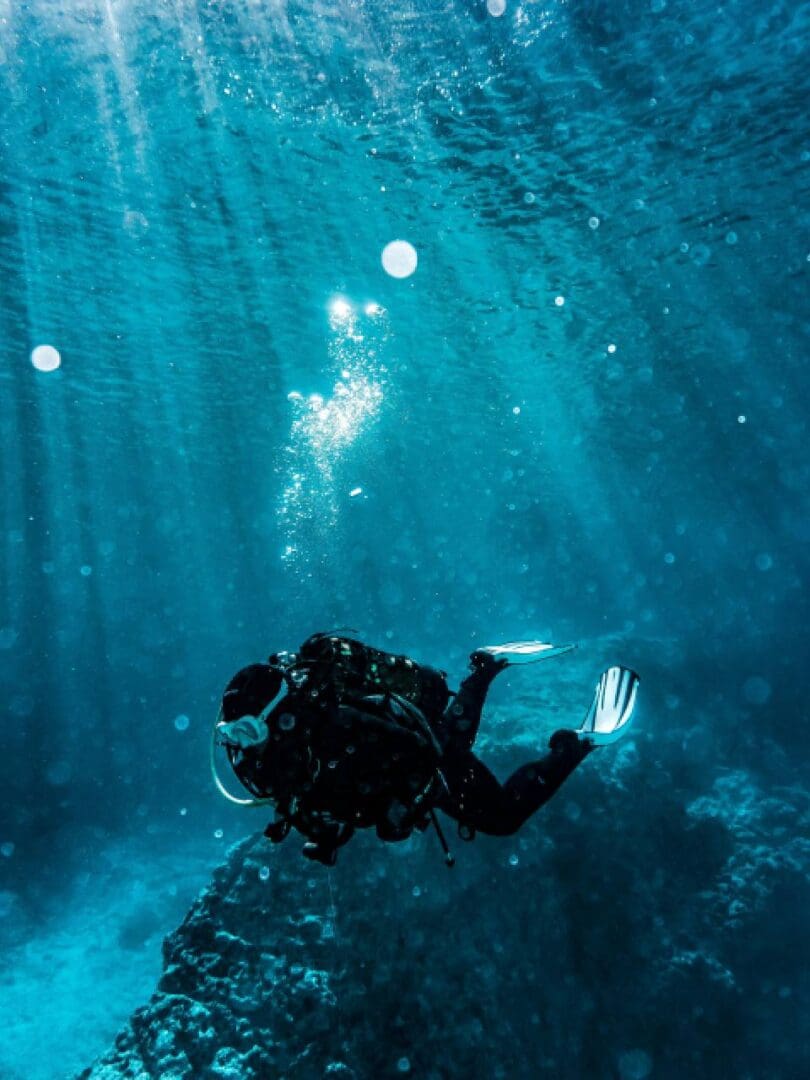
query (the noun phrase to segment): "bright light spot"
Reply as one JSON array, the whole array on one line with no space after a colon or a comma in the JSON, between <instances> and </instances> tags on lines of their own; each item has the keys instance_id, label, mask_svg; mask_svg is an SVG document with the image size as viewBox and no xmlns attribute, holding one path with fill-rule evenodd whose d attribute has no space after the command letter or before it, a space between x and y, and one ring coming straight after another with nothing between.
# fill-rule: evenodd
<instances>
[{"instance_id":1,"label":"bright light spot","mask_svg":"<svg viewBox=\"0 0 810 1080\"><path fill-rule=\"evenodd\" d=\"M366 304L365 309L365 315L372 317L382 314L383 308L379 305L373 302Z\"/></svg>"},{"instance_id":2,"label":"bright light spot","mask_svg":"<svg viewBox=\"0 0 810 1080\"><path fill-rule=\"evenodd\" d=\"M61 364L61 357L59 352L53 345L43 344L35 347L31 353L31 363L38 370L42 372L50 372L59 368Z\"/></svg>"},{"instance_id":3,"label":"bright light spot","mask_svg":"<svg viewBox=\"0 0 810 1080\"><path fill-rule=\"evenodd\" d=\"M559 295L555 298L554 302L556 306L561 307L565 305L565 299L563 295Z\"/></svg>"},{"instance_id":4,"label":"bright light spot","mask_svg":"<svg viewBox=\"0 0 810 1080\"><path fill-rule=\"evenodd\" d=\"M487 9L490 15L495 18L501 17L506 12L506 0L487 0Z\"/></svg>"},{"instance_id":5,"label":"bright light spot","mask_svg":"<svg viewBox=\"0 0 810 1080\"><path fill-rule=\"evenodd\" d=\"M356 487L350 491L350 497L354 497L359 496L362 492L362 487Z\"/></svg>"},{"instance_id":6,"label":"bright light spot","mask_svg":"<svg viewBox=\"0 0 810 1080\"><path fill-rule=\"evenodd\" d=\"M291 391L287 396L287 400L291 402L298 402L303 401L303 396L300 392L296 391Z\"/></svg>"},{"instance_id":7,"label":"bright light spot","mask_svg":"<svg viewBox=\"0 0 810 1080\"><path fill-rule=\"evenodd\" d=\"M600 224L600 219L596 216L591 216L588 221L588 224L591 229L594 230L598 229Z\"/></svg>"},{"instance_id":8,"label":"bright light spot","mask_svg":"<svg viewBox=\"0 0 810 1080\"><path fill-rule=\"evenodd\" d=\"M383 267L388 274L394 278L403 279L413 274L417 267L418 258L416 250L409 242L402 240L393 240L383 250L381 257Z\"/></svg>"},{"instance_id":9,"label":"bright light spot","mask_svg":"<svg viewBox=\"0 0 810 1080\"><path fill-rule=\"evenodd\" d=\"M617 346L612 343L607 346L607 352L611 354L615 353L616 351Z\"/></svg>"},{"instance_id":10,"label":"bright light spot","mask_svg":"<svg viewBox=\"0 0 810 1080\"><path fill-rule=\"evenodd\" d=\"M330 313L332 317L338 320L343 320L348 318L351 314L351 307L347 301L342 298L337 298L330 304Z\"/></svg>"}]
</instances>

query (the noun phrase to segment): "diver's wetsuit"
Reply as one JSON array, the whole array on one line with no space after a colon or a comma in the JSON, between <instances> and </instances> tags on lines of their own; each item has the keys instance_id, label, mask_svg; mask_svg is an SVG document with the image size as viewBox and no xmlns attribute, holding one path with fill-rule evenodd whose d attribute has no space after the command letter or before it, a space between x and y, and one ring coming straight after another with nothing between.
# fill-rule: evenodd
<instances>
[{"instance_id":1,"label":"diver's wetsuit","mask_svg":"<svg viewBox=\"0 0 810 1080\"><path fill-rule=\"evenodd\" d=\"M551 797L592 748L571 731L556 731L545 756L520 768L502 785L472 751L489 685L505 664L486 653L473 654L473 670L453 696L443 673L403 657L392 656L350 639L318 634L304 642L299 654L305 681L276 707L268 721L272 737L258 748L232 752L231 760L238 777L255 796L273 794L278 817L265 831L270 840L281 841L292 825L309 840L303 854L328 864L334 863L336 849L346 843L357 828L375 827L382 840L399 840L428 825L434 807L446 812L471 836L476 831L499 836L512 834ZM228 719L263 707L267 694L256 707L240 699ZM416 719L401 712L409 705L415 708Z\"/></svg>"},{"instance_id":2,"label":"diver's wetsuit","mask_svg":"<svg viewBox=\"0 0 810 1080\"><path fill-rule=\"evenodd\" d=\"M534 812L548 800L593 748L581 742L573 731L557 731L551 740L551 749L543 758L520 767L502 784L471 750L480 724L483 705L491 682L503 667L496 662L489 662L477 667L462 683L458 693L445 711L436 733L444 747L440 766L448 787L434 804L465 827L493 835L509 835L517 831Z\"/></svg>"}]
</instances>

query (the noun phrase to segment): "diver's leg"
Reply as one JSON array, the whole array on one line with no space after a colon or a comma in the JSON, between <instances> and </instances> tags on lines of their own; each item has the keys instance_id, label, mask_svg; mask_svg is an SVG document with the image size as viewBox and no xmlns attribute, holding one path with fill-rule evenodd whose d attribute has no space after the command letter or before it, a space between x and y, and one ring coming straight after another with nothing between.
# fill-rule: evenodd
<instances>
[{"instance_id":1,"label":"diver's leg","mask_svg":"<svg viewBox=\"0 0 810 1080\"><path fill-rule=\"evenodd\" d=\"M495 676L507 666L506 662L481 653L473 653L471 659L472 673L464 679L455 695L445 710L437 734L446 751L454 753L468 751L474 743L480 724L482 711L488 690Z\"/></svg>"},{"instance_id":2,"label":"diver's leg","mask_svg":"<svg viewBox=\"0 0 810 1080\"><path fill-rule=\"evenodd\" d=\"M442 770L449 790L437 802L438 807L465 826L492 835L510 835L518 830L532 814L549 799L593 748L589 743L579 740L575 732L562 730L551 736L549 753L540 760L522 766L502 785L485 765L470 751L448 754L443 761Z\"/></svg>"}]
</instances>

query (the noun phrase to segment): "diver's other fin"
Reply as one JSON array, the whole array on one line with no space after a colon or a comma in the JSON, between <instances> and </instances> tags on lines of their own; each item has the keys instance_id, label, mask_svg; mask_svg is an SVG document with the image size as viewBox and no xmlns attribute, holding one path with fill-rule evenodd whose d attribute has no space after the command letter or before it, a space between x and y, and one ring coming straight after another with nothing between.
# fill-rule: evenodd
<instances>
[{"instance_id":1,"label":"diver's other fin","mask_svg":"<svg viewBox=\"0 0 810 1080\"><path fill-rule=\"evenodd\" d=\"M511 642L499 645L487 646L477 650L473 655L480 654L487 654L496 659L504 661L510 666L536 662L558 656L577 648L575 644L567 644L559 646L534 640Z\"/></svg>"},{"instance_id":2,"label":"diver's other fin","mask_svg":"<svg viewBox=\"0 0 810 1080\"><path fill-rule=\"evenodd\" d=\"M615 665L603 673L595 689L594 697L581 727L577 733L580 739L600 746L613 742L625 734L629 727L632 717L640 679L638 675L630 669Z\"/></svg>"}]
</instances>

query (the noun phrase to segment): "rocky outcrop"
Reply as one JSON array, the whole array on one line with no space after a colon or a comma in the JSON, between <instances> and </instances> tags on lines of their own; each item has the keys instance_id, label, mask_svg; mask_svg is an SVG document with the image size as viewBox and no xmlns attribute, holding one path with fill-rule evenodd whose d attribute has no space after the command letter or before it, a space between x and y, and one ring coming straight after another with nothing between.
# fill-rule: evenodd
<instances>
[{"instance_id":1,"label":"rocky outcrop","mask_svg":"<svg viewBox=\"0 0 810 1080\"><path fill-rule=\"evenodd\" d=\"M82 1073L82 1080L234 1080L401 1077L444 1078L614 1077L791 1077L803 1074L807 1059L799 1034L809 1000L802 970L800 919L808 901L806 799L799 787L765 788L742 769L717 770L705 789L691 788L674 744L665 759L649 736L643 734L588 763L520 835L502 841L479 836L470 846L455 840L457 867L447 871L430 832L398 845L383 845L370 835L356 836L332 871L301 859L295 836L276 849L258 834L235 846L179 927L164 943L164 971L152 1000L137 1010L108 1053ZM526 753L512 749L493 763L502 772Z\"/></svg>"}]
</instances>

